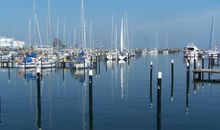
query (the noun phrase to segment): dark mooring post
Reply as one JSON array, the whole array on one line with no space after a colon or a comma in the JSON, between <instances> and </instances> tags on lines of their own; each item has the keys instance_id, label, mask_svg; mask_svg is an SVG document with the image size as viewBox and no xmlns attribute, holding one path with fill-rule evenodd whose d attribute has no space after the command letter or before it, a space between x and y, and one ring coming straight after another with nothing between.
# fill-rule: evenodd
<instances>
[{"instance_id":1,"label":"dark mooring post","mask_svg":"<svg viewBox=\"0 0 220 130\"><path fill-rule=\"evenodd\" d=\"M189 69L189 63L187 63L187 70L186 68L187 72L187 75L186 80L187 78L186 83L186 112L188 115L188 99L189 91L189 87L190 73L190 69L189 71L190 67Z\"/></svg>"},{"instance_id":2,"label":"dark mooring post","mask_svg":"<svg viewBox=\"0 0 220 130\"><path fill-rule=\"evenodd\" d=\"M188 56L187 61L189 64L189 68L190 66L190 57L189 58Z\"/></svg>"},{"instance_id":3,"label":"dark mooring post","mask_svg":"<svg viewBox=\"0 0 220 130\"><path fill-rule=\"evenodd\" d=\"M152 94L152 82L153 78L152 80L153 68L153 62L151 62L150 65L150 106L152 109L152 99L153 101Z\"/></svg>"},{"instance_id":4,"label":"dark mooring post","mask_svg":"<svg viewBox=\"0 0 220 130\"><path fill-rule=\"evenodd\" d=\"M63 82L65 78L64 66L62 69L62 72Z\"/></svg>"},{"instance_id":5,"label":"dark mooring post","mask_svg":"<svg viewBox=\"0 0 220 130\"><path fill-rule=\"evenodd\" d=\"M90 126L90 130L93 130L93 73L92 66L90 66L89 75L89 118Z\"/></svg>"},{"instance_id":6,"label":"dark mooring post","mask_svg":"<svg viewBox=\"0 0 220 130\"><path fill-rule=\"evenodd\" d=\"M187 78L186 76L187 81L186 82L187 86L189 86L190 74L190 70L189 63L187 63L187 69L186 67L187 74Z\"/></svg>"},{"instance_id":7,"label":"dark mooring post","mask_svg":"<svg viewBox=\"0 0 220 130\"><path fill-rule=\"evenodd\" d=\"M208 61L208 69L211 69L211 56L209 56ZM208 78L210 82L211 77L210 73L208 73Z\"/></svg>"},{"instance_id":8,"label":"dark mooring post","mask_svg":"<svg viewBox=\"0 0 220 130\"><path fill-rule=\"evenodd\" d=\"M41 77L41 73L40 75L41 71L41 68L38 67L37 70L37 125L39 130L42 129L41 126L41 82L40 84Z\"/></svg>"},{"instance_id":9,"label":"dark mooring post","mask_svg":"<svg viewBox=\"0 0 220 130\"><path fill-rule=\"evenodd\" d=\"M2 124L2 120L1 113L1 95L0 97L0 126Z\"/></svg>"},{"instance_id":10,"label":"dark mooring post","mask_svg":"<svg viewBox=\"0 0 220 130\"><path fill-rule=\"evenodd\" d=\"M98 64L99 67L99 75L100 73L100 66L101 58L99 53L99 59L98 57L99 63L98 61L99 65Z\"/></svg>"},{"instance_id":11,"label":"dark mooring post","mask_svg":"<svg viewBox=\"0 0 220 130\"><path fill-rule=\"evenodd\" d=\"M130 65L130 55L128 51L127 62L128 60L128 65Z\"/></svg>"},{"instance_id":12,"label":"dark mooring post","mask_svg":"<svg viewBox=\"0 0 220 130\"><path fill-rule=\"evenodd\" d=\"M194 54L194 70L196 70L196 56ZM193 80L195 80L195 75L197 74L193 73Z\"/></svg>"},{"instance_id":13,"label":"dark mooring post","mask_svg":"<svg viewBox=\"0 0 220 130\"><path fill-rule=\"evenodd\" d=\"M8 80L10 83L10 76L11 78L10 73L10 67L8 67Z\"/></svg>"},{"instance_id":14,"label":"dark mooring post","mask_svg":"<svg viewBox=\"0 0 220 130\"><path fill-rule=\"evenodd\" d=\"M14 63L15 59L14 58L14 54L12 54L11 63L11 67L14 68Z\"/></svg>"},{"instance_id":15,"label":"dark mooring post","mask_svg":"<svg viewBox=\"0 0 220 130\"><path fill-rule=\"evenodd\" d=\"M202 69L204 69L204 56L202 56ZM202 71L201 75L202 73L202 79L201 77L202 81L202 87L203 85L204 77L204 73Z\"/></svg>"},{"instance_id":16,"label":"dark mooring post","mask_svg":"<svg viewBox=\"0 0 220 130\"><path fill-rule=\"evenodd\" d=\"M107 71L108 70L107 65L107 60L105 60L105 71Z\"/></svg>"},{"instance_id":17,"label":"dark mooring post","mask_svg":"<svg viewBox=\"0 0 220 130\"><path fill-rule=\"evenodd\" d=\"M97 71L99 70L97 70L98 66L98 58L96 53L96 57L95 68L96 72L95 70L97 76L98 73Z\"/></svg>"},{"instance_id":18,"label":"dark mooring post","mask_svg":"<svg viewBox=\"0 0 220 130\"><path fill-rule=\"evenodd\" d=\"M194 70L196 70L196 56L194 54Z\"/></svg>"},{"instance_id":19,"label":"dark mooring post","mask_svg":"<svg viewBox=\"0 0 220 130\"><path fill-rule=\"evenodd\" d=\"M171 101L173 101L173 98L174 94L173 96L174 86L174 61L172 59L171 64Z\"/></svg>"},{"instance_id":20,"label":"dark mooring post","mask_svg":"<svg viewBox=\"0 0 220 130\"><path fill-rule=\"evenodd\" d=\"M162 81L162 72L158 72L157 87L157 130L160 130L161 128L161 97L162 85L161 87Z\"/></svg>"},{"instance_id":21,"label":"dark mooring post","mask_svg":"<svg viewBox=\"0 0 220 130\"><path fill-rule=\"evenodd\" d=\"M64 58L66 57L63 57L62 66L62 68L65 68L65 59Z\"/></svg>"}]
</instances>

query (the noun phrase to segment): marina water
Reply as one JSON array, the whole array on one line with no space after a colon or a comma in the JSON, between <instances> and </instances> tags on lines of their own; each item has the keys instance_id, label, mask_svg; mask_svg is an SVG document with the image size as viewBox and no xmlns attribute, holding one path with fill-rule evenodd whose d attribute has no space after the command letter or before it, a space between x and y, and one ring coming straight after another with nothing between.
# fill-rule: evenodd
<instances>
[{"instance_id":1,"label":"marina water","mask_svg":"<svg viewBox=\"0 0 220 130\"><path fill-rule=\"evenodd\" d=\"M24 70L17 68L0 68L0 78L1 82L0 89L0 129L5 130L35 130L39 129L48 130L93 130L152 130L156 129L167 130L205 130L209 129L214 130L218 130L220 126L219 121L220 117L219 113L220 107L220 88L219 84L203 83L194 83L192 79L192 73L191 73L189 90L187 94L186 79L186 64L182 53L166 55L152 55L137 57L131 60L129 64L126 62L122 63L114 61L109 61L101 60L100 69L93 70L93 74L92 91L89 87L89 72L86 70L75 70L67 68L58 68L42 70L42 74L40 82L40 93L38 93L36 70ZM161 117L159 122L157 118L157 73L162 71L162 76ZM152 105L150 105L150 62L153 61L153 86ZM174 77L173 100L171 97L171 60L174 59ZM218 74L213 77L219 78Z\"/></svg>"}]
</instances>

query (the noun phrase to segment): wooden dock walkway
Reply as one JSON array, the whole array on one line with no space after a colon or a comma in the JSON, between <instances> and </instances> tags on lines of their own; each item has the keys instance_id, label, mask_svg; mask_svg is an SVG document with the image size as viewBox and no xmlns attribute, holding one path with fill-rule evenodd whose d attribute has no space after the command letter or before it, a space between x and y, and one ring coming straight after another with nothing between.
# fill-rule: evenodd
<instances>
[{"instance_id":1,"label":"wooden dock walkway","mask_svg":"<svg viewBox=\"0 0 220 130\"><path fill-rule=\"evenodd\" d=\"M211 74L220 74L220 69L194 69L192 70L193 74L193 77L194 81L198 81L209 82L219 82L220 80L220 79L211 79ZM204 74L207 73L208 75L208 79L204 79ZM197 74L197 79L196 77Z\"/></svg>"},{"instance_id":2,"label":"wooden dock walkway","mask_svg":"<svg viewBox=\"0 0 220 130\"><path fill-rule=\"evenodd\" d=\"M192 71L195 73L220 73L220 70L218 69L193 69Z\"/></svg>"}]
</instances>

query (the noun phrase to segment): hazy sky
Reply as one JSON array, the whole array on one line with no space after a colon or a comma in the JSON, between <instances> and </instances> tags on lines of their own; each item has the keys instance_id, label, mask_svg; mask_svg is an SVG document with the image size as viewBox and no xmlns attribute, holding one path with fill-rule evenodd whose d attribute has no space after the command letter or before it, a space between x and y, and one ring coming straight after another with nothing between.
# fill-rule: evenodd
<instances>
[{"instance_id":1,"label":"hazy sky","mask_svg":"<svg viewBox=\"0 0 220 130\"><path fill-rule=\"evenodd\" d=\"M93 25L93 35L94 39L101 40L106 45L107 41L110 41L111 35L111 20L113 14L115 23L117 23L119 28L121 17L127 11L130 37L134 47L155 47L156 39L156 33L158 33L158 37L159 47L183 47L188 43L194 41L200 48L208 47L211 27L211 18L214 12L215 17L214 39L218 45L220 41L220 22L220 0L85 0L85 10L87 26L92 21ZM27 41L28 33L28 22L29 16L32 20L32 27L33 25L33 0L1 0L0 15L1 16L0 23L0 36L14 37L15 34L16 39ZM51 12L53 32L55 38L56 22L58 17L59 21L59 36L62 40L63 32L63 23L66 22L66 34L69 40L73 35L73 29L79 26L80 10L80 6L81 0L51 0ZM47 7L47 0L36 0L36 11L38 15L40 29L43 41L46 42L46 22L48 14ZM166 32L168 32L168 46L166 43Z\"/></svg>"}]
</instances>

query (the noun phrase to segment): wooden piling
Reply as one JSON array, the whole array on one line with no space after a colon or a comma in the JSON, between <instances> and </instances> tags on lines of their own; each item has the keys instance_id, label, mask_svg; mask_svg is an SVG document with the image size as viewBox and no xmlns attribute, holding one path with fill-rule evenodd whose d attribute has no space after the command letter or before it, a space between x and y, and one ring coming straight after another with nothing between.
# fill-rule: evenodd
<instances>
[{"instance_id":1,"label":"wooden piling","mask_svg":"<svg viewBox=\"0 0 220 130\"><path fill-rule=\"evenodd\" d=\"M187 75L186 80L187 78L186 83L186 112L188 115L188 99L189 91L189 87L190 83L189 85L190 81L189 83L190 77L190 70L188 62L187 64L187 70L186 68L187 72Z\"/></svg>"},{"instance_id":2,"label":"wooden piling","mask_svg":"<svg viewBox=\"0 0 220 130\"><path fill-rule=\"evenodd\" d=\"M90 67L89 74L89 120L90 124L89 122L90 128L91 129L93 129L93 72L92 67Z\"/></svg>"},{"instance_id":3,"label":"wooden piling","mask_svg":"<svg viewBox=\"0 0 220 130\"><path fill-rule=\"evenodd\" d=\"M173 98L174 94L173 96L174 86L174 61L172 59L171 64L171 101L173 101Z\"/></svg>"},{"instance_id":4,"label":"wooden piling","mask_svg":"<svg viewBox=\"0 0 220 130\"><path fill-rule=\"evenodd\" d=\"M41 71L41 70L38 66L37 71L37 124L39 129L41 129L41 82L40 84L41 77L41 73L40 75Z\"/></svg>"},{"instance_id":5,"label":"wooden piling","mask_svg":"<svg viewBox=\"0 0 220 130\"><path fill-rule=\"evenodd\" d=\"M152 93L152 85L153 81L152 83L153 78L152 80L153 68L153 62L151 62L150 65L150 107L152 107L152 102L153 98Z\"/></svg>"},{"instance_id":6,"label":"wooden piling","mask_svg":"<svg viewBox=\"0 0 220 130\"><path fill-rule=\"evenodd\" d=\"M162 72L158 72L157 87L157 130L160 130L161 128L161 99L162 85L161 86L162 80Z\"/></svg>"}]
</instances>

